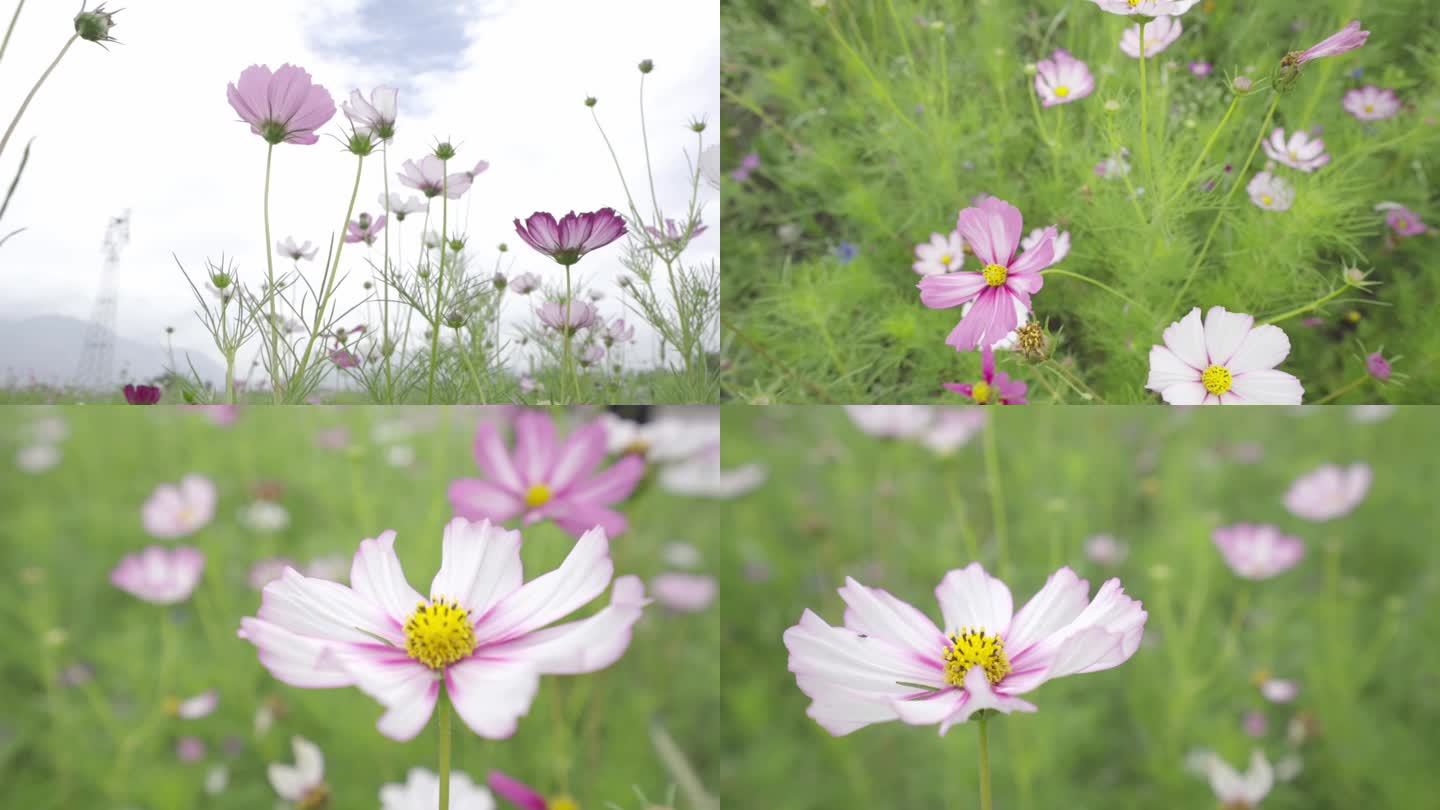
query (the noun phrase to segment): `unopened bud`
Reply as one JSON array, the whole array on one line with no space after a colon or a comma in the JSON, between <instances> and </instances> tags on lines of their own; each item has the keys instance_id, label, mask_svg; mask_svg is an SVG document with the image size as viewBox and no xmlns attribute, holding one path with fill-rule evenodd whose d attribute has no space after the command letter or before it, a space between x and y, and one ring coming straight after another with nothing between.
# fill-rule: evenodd
<instances>
[{"instance_id":1,"label":"unopened bud","mask_svg":"<svg viewBox=\"0 0 1440 810\"><path fill-rule=\"evenodd\" d=\"M654 67L653 61L649 59L645 59L639 63L639 69L642 74L648 74L653 71Z\"/></svg>"}]
</instances>

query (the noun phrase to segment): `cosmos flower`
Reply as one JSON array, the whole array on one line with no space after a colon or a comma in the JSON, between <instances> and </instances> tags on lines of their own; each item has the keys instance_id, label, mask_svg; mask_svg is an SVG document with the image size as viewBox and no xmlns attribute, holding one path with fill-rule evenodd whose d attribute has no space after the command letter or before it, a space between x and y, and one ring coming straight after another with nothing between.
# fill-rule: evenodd
<instances>
[{"instance_id":1,"label":"cosmos flower","mask_svg":"<svg viewBox=\"0 0 1440 810\"><path fill-rule=\"evenodd\" d=\"M164 539L174 539L192 534L205 526L213 519L217 498L216 486L208 479L199 475L188 475L177 484L160 484L142 506L142 523L147 533L154 537Z\"/></svg>"},{"instance_id":2,"label":"cosmos flower","mask_svg":"<svg viewBox=\"0 0 1440 810\"><path fill-rule=\"evenodd\" d=\"M1213 70L1213 65L1208 62L1199 61L1189 63L1188 69L1194 76L1203 78L1209 76Z\"/></svg>"},{"instance_id":3,"label":"cosmos flower","mask_svg":"<svg viewBox=\"0 0 1440 810\"><path fill-rule=\"evenodd\" d=\"M962 268L964 262L965 248L963 239L958 232L954 231L947 234L932 233L929 242L917 244L914 249L917 261L912 264L912 270L921 276L938 275L953 272Z\"/></svg>"},{"instance_id":4,"label":"cosmos flower","mask_svg":"<svg viewBox=\"0 0 1440 810\"><path fill-rule=\"evenodd\" d=\"M189 720L205 718L214 712L218 705L218 691L213 688L195 696L184 700L177 700L167 706L167 710L176 717Z\"/></svg>"},{"instance_id":5,"label":"cosmos flower","mask_svg":"<svg viewBox=\"0 0 1440 810\"><path fill-rule=\"evenodd\" d=\"M537 289L541 286L541 279L534 273L526 272L512 279L509 286L512 291L520 295L527 295Z\"/></svg>"},{"instance_id":6,"label":"cosmos flower","mask_svg":"<svg viewBox=\"0 0 1440 810\"><path fill-rule=\"evenodd\" d=\"M549 212L535 212L523 223L517 218L514 223L517 234L536 251L567 267L575 264L588 253L612 243L628 233L625 221L611 208L603 208L597 211L577 214L573 210L557 221Z\"/></svg>"},{"instance_id":7,"label":"cosmos flower","mask_svg":"<svg viewBox=\"0 0 1440 810\"><path fill-rule=\"evenodd\" d=\"M494 793L521 810L579 810L579 804L571 798L563 796L547 801L544 796L530 786L499 771L492 770L487 777L487 784Z\"/></svg>"},{"instance_id":8,"label":"cosmos flower","mask_svg":"<svg viewBox=\"0 0 1440 810\"><path fill-rule=\"evenodd\" d=\"M1053 229L1033 248L1016 256L1024 226L1020 211L1005 201L993 197L960 211L956 228L982 264L982 269L974 272L963 271L923 277L918 284L923 305L933 309L955 307L974 300L975 306L964 315L945 342L961 351L991 346L1003 339L1019 325L1016 302L1030 310L1030 296L1042 289L1044 279L1039 272L1054 263Z\"/></svg>"},{"instance_id":9,"label":"cosmos flower","mask_svg":"<svg viewBox=\"0 0 1440 810\"><path fill-rule=\"evenodd\" d=\"M591 343L583 347L578 356L578 360L583 367L590 367L602 361L605 355L605 348L595 343Z\"/></svg>"},{"instance_id":10,"label":"cosmos flower","mask_svg":"<svg viewBox=\"0 0 1440 810\"><path fill-rule=\"evenodd\" d=\"M1091 0L1103 10L1117 15L1156 17L1181 15L1195 5L1200 0Z\"/></svg>"},{"instance_id":11,"label":"cosmos flower","mask_svg":"<svg viewBox=\"0 0 1440 810\"><path fill-rule=\"evenodd\" d=\"M141 551L124 557L111 573L110 580L114 586L140 599L154 604L167 605L177 604L188 599L201 578L205 562L204 554L197 549L186 547L171 549L159 546L151 546Z\"/></svg>"},{"instance_id":12,"label":"cosmos flower","mask_svg":"<svg viewBox=\"0 0 1440 810\"><path fill-rule=\"evenodd\" d=\"M1289 354L1289 337L1275 325L1254 326L1253 316L1229 312L1222 307L1212 307L1202 322L1199 308L1194 308L1180 321L1173 324L1164 331L1164 346L1153 346L1150 355L1150 369L1146 387L1159 393L1167 403L1174 405L1224 404L1300 404L1304 389L1297 378L1274 368Z\"/></svg>"},{"instance_id":13,"label":"cosmos flower","mask_svg":"<svg viewBox=\"0 0 1440 810\"><path fill-rule=\"evenodd\" d=\"M193 763L204 759L207 751L205 743L200 739L194 736L187 735L178 739L176 745L176 757L183 763Z\"/></svg>"},{"instance_id":14,"label":"cosmos flower","mask_svg":"<svg viewBox=\"0 0 1440 810\"><path fill-rule=\"evenodd\" d=\"M1296 480L1291 486L1284 497L1284 505L1295 516L1315 522L1323 522L1345 516L1355 509L1367 495L1373 479L1372 469L1368 464L1358 463L1345 467L1331 464L1322 466Z\"/></svg>"},{"instance_id":15,"label":"cosmos flower","mask_svg":"<svg viewBox=\"0 0 1440 810\"><path fill-rule=\"evenodd\" d=\"M1003 405L1013 405L1026 404L1027 383L1010 380L1006 372L996 372L993 350L987 346L982 351L982 381L972 383L944 383L943 387L968 398L978 405L998 404Z\"/></svg>"},{"instance_id":16,"label":"cosmos flower","mask_svg":"<svg viewBox=\"0 0 1440 810\"><path fill-rule=\"evenodd\" d=\"M373 245L377 237L384 228L386 221L386 217L382 216L372 219L368 213L361 213L356 221L352 221L347 224L347 232L344 238L345 243L354 243L363 242L368 245Z\"/></svg>"},{"instance_id":17,"label":"cosmos flower","mask_svg":"<svg viewBox=\"0 0 1440 810\"><path fill-rule=\"evenodd\" d=\"M1101 565L1113 566L1122 563L1128 555L1128 547L1109 534L1102 534L1089 537L1084 544L1085 555L1088 559Z\"/></svg>"},{"instance_id":18,"label":"cosmos flower","mask_svg":"<svg viewBox=\"0 0 1440 810\"><path fill-rule=\"evenodd\" d=\"M403 185L418 190L428 199L434 198L443 194L452 200L459 200L472 186L472 180L465 172L445 174L446 163L433 155L426 155L418 164L412 160L407 160L402 166L402 171L396 175Z\"/></svg>"},{"instance_id":19,"label":"cosmos flower","mask_svg":"<svg viewBox=\"0 0 1440 810\"><path fill-rule=\"evenodd\" d=\"M1287 139L1283 128L1277 126L1263 144L1264 151L1269 158L1287 166L1306 172L1312 172L1328 163L1331 158L1325 151L1323 140L1319 138L1312 138L1303 130L1298 129Z\"/></svg>"},{"instance_id":20,"label":"cosmos flower","mask_svg":"<svg viewBox=\"0 0 1440 810\"><path fill-rule=\"evenodd\" d=\"M1183 27L1178 17L1172 16L1157 16L1145 26L1144 37L1145 57L1152 57L1163 51L1176 41L1183 31ZM1122 52L1133 58L1140 58L1140 24L1124 29L1119 45Z\"/></svg>"},{"instance_id":21,"label":"cosmos flower","mask_svg":"<svg viewBox=\"0 0 1440 810\"><path fill-rule=\"evenodd\" d=\"M390 783L381 787L379 794L382 810L432 810L439 806L440 779L434 772L421 768L412 768L407 774L407 781L402 784ZM450 775L449 806L452 810L493 810L495 803L489 791L483 786L475 784L467 774L453 770Z\"/></svg>"},{"instance_id":22,"label":"cosmos flower","mask_svg":"<svg viewBox=\"0 0 1440 810\"><path fill-rule=\"evenodd\" d=\"M1046 108L1080 100L1090 95L1095 87L1094 78L1087 65L1063 49L1056 49L1049 59L1040 60L1036 66L1037 70L1034 82L1035 89L1042 101L1042 106Z\"/></svg>"},{"instance_id":23,"label":"cosmos flower","mask_svg":"<svg viewBox=\"0 0 1440 810\"><path fill-rule=\"evenodd\" d=\"M751 463L727 469L722 467L720 449L717 445L681 463L666 465L658 475L658 484L663 491L674 495L725 500L735 498L754 490L764 483L768 476L768 470L762 465Z\"/></svg>"},{"instance_id":24,"label":"cosmos flower","mask_svg":"<svg viewBox=\"0 0 1440 810\"><path fill-rule=\"evenodd\" d=\"M549 626L595 599L612 583L613 569L606 532L598 526L582 535L558 569L523 584L520 533L455 517L444 530L441 566L425 598L408 584L394 549L395 531L362 541L351 566L351 587L307 577L292 569L265 588L259 615L242 619L240 636L256 645L261 663L281 682L303 688L357 687L387 709L377 724L381 734L398 741L414 739L429 721L442 687L462 721L477 735L496 740L510 737L533 700L542 674L582 674L613 665L628 646L632 628L647 601L639 578L631 576L615 579L610 606L582 620Z\"/></svg>"},{"instance_id":25,"label":"cosmos flower","mask_svg":"<svg viewBox=\"0 0 1440 810\"><path fill-rule=\"evenodd\" d=\"M936 417L935 410L929 406L919 405L848 405L843 408L857 428L870 435L885 438L916 438L930 429Z\"/></svg>"},{"instance_id":26,"label":"cosmos flower","mask_svg":"<svg viewBox=\"0 0 1440 810\"><path fill-rule=\"evenodd\" d=\"M324 780L324 761L322 753L316 744L297 736L292 738L292 748L296 764L292 766L279 763L269 764L267 773L270 783L280 798L293 804L298 808L322 808L329 803L330 791Z\"/></svg>"},{"instance_id":27,"label":"cosmos flower","mask_svg":"<svg viewBox=\"0 0 1440 810\"><path fill-rule=\"evenodd\" d=\"M1221 807L1242 810L1256 807L1270 792L1274 784L1274 771L1262 751L1254 750L1249 769L1244 776L1238 773L1214 752L1204 751L1195 756L1192 769L1207 778Z\"/></svg>"},{"instance_id":28,"label":"cosmos flower","mask_svg":"<svg viewBox=\"0 0 1440 810\"><path fill-rule=\"evenodd\" d=\"M633 342L635 333L634 327L627 324L624 319L618 319L608 325L606 330L605 337L607 344L622 343Z\"/></svg>"},{"instance_id":29,"label":"cosmos flower","mask_svg":"<svg viewBox=\"0 0 1440 810\"><path fill-rule=\"evenodd\" d=\"M359 359L355 354L344 348L337 348L329 352L329 357L336 367L343 369L357 368L360 364Z\"/></svg>"},{"instance_id":30,"label":"cosmos flower","mask_svg":"<svg viewBox=\"0 0 1440 810\"><path fill-rule=\"evenodd\" d=\"M668 609L677 612L691 613L703 611L713 603L718 593L718 584L714 577L703 575L673 572L668 572L655 576L650 583L650 588L657 602Z\"/></svg>"},{"instance_id":31,"label":"cosmos flower","mask_svg":"<svg viewBox=\"0 0 1440 810\"><path fill-rule=\"evenodd\" d=\"M1425 233L1428 229L1417 213L1404 206L1393 202L1381 202L1374 207L1378 211L1384 211L1386 224L1398 237L1409 237Z\"/></svg>"},{"instance_id":32,"label":"cosmos flower","mask_svg":"<svg viewBox=\"0 0 1440 810\"><path fill-rule=\"evenodd\" d=\"M934 420L925 434L919 437L920 443L939 456L948 456L967 444L986 425L986 415L983 409L947 407L937 409Z\"/></svg>"},{"instance_id":33,"label":"cosmos flower","mask_svg":"<svg viewBox=\"0 0 1440 810\"><path fill-rule=\"evenodd\" d=\"M313 84L310 74L299 67L286 64L273 73L268 66L253 65L243 71L237 83L228 85L228 101L244 121L250 124L252 131L273 146L282 143L313 145L319 141L316 131L333 117L336 111L333 99L323 86Z\"/></svg>"},{"instance_id":34,"label":"cosmos flower","mask_svg":"<svg viewBox=\"0 0 1440 810\"><path fill-rule=\"evenodd\" d=\"M310 241L305 241L302 247L297 245L293 237L288 237L276 243L276 253L296 261L303 260L313 260L318 251L318 247L314 247Z\"/></svg>"},{"instance_id":35,"label":"cosmos flower","mask_svg":"<svg viewBox=\"0 0 1440 810\"><path fill-rule=\"evenodd\" d=\"M666 218L664 230L651 226L645 226L645 231L655 242L672 248L681 246L708 230L708 226L698 222L694 224L693 229L688 229L689 223L679 223L675 220Z\"/></svg>"},{"instance_id":36,"label":"cosmos flower","mask_svg":"<svg viewBox=\"0 0 1440 810\"><path fill-rule=\"evenodd\" d=\"M720 166L721 152L719 144L712 144L701 153L700 160L700 169L701 173L712 188L716 189L720 188Z\"/></svg>"},{"instance_id":37,"label":"cosmos flower","mask_svg":"<svg viewBox=\"0 0 1440 810\"><path fill-rule=\"evenodd\" d=\"M671 463L690 460L699 454L718 446L720 439L720 429L718 421L712 418L690 418L674 415L672 411L662 410L652 419L643 423L629 420L608 412L600 415L600 419L605 428L607 452L611 454L638 454L653 463Z\"/></svg>"},{"instance_id":38,"label":"cosmos flower","mask_svg":"<svg viewBox=\"0 0 1440 810\"><path fill-rule=\"evenodd\" d=\"M573 334L581 329L591 326L596 321L596 310L591 304L584 302L573 302L568 304L556 301L548 301L541 306L538 313L541 321L549 328Z\"/></svg>"},{"instance_id":39,"label":"cosmos flower","mask_svg":"<svg viewBox=\"0 0 1440 810\"><path fill-rule=\"evenodd\" d=\"M489 162L485 160L479 160L471 170L465 172L464 174L472 181L481 174L488 170L490 166Z\"/></svg>"},{"instance_id":40,"label":"cosmos flower","mask_svg":"<svg viewBox=\"0 0 1440 810\"><path fill-rule=\"evenodd\" d=\"M1264 698L1273 703L1282 704L1291 703L1299 694L1299 685L1293 680L1269 678L1265 677L1259 684L1259 690Z\"/></svg>"},{"instance_id":41,"label":"cosmos flower","mask_svg":"<svg viewBox=\"0 0 1440 810\"><path fill-rule=\"evenodd\" d=\"M126 384L122 390L126 403L133 405L153 405L158 403L161 397L161 390L158 386Z\"/></svg>"},{"instance_id":42,"label":"cosmos flower","mask_svg":"<svg viewBox=\"0 0 1440 810\"><path fill-rule=\"evenodd\" d=\"M1020 697L1054 678L1112 668L1129 659L1139 647L1147 615L1139 602L1125 595L1118 579L1107 580L1091 601L1088 584L1068 568L1059 569L1020 611L1014 614L1010 589L976 563L947 573L935 591L944 619L943 631L919 610L882 590L865 587L851 577L838 592L847 605L843 626L833 627L807 608L798 624L785 631L784 640L799 688L812 700L806 713L833 735L841 736L873 723L897 720L914 725L939 725L940 735L982 710L1034 712L1038 708Z\"/></svg>"},{"instance_id":43,"label":"cosmos flower","mask_svg":"<svg viewBox=\"0 0 1440 810\"><path fill-rule=\"evenodd\" d=\"M760 167L761 161L758 153L752 152L745 155L741 160L740 164L732 171L730 175L733 180L738 183L746 182L754 171Z\"/></svg>"},{"instance_id":44,"label":"cosmos flower","mask_svg":"<svg viewBox=\"0 0 1440 810\"><path fill-rule=\"evenodd\" d=\"M352 90L349 101L341 105L342 111L352 123L359 134L371 136L381 141L387 141L394 137L396 120L398 115L398 89L389 87L379 87L372 91L370 100L366 100L359 90Z\"/></svg>"},{"instance_id":45,"label":"cosmos flower","mask_svg":"<svg viewBox=\"0 0 1440 810\"><path fill-rule=\"evenodd\" d=\"M1379 351L1368 354L1365 358L1365 363L1368 373L1377 380L1384 381L1388 381L1392 375L1393 371L1391 364Z\"/></svg>"},{"instance_id":46,"label":"cosmos flower","mask_svg":"<svg viewBox=\"0 0 1440 810\"><path fill-rule=\"evenodd\" d=\"M1227 565L1240 577L1253 580L1269 579L1295 567L1304 556L1305 549L1303 541L1296 537L1283 534L1274 526L1243 523L1217 529L1213 532L1212 540L1220 551Z\"/></svg>"},{"instance_id":47,"label":"cosmos flower","mask_svg":"<svg viewBox=\"0 0 1440 810\"><path fill-rule=\"evenodd\" d=\"M507 450L496 424L488 422L479 424L473 450L484 477L458 479L449 485L448 496L456 515L473 520L487 519L499 522L520 518L525 526L546 519L554 521L564 530L577 537L595 526L603 527L608 536L617 536L627 529L626 517L610 507L628 498L645 473L645 460L629 454L601 472L599 468L606 456L606 428L598 419L576 428L563 442L557 440L554 421L549 412L526 410L514 417L514 451Z\"/></svg>"},{"instance_id":48,"label":"cosmos flower","mask_svg":"<svg viewBox=\"0 0 1440 810\"><path fill-rule=\"evenodd\" d=\"M1262 171L1256 174L1247 186L1247 192L1255 205L1263 209L1273 211L1286 211L1292 206L1295 198L1295 188L1285 179L1269 172Z\"/></svg>"},{"instance_id":49,"label":"cosmos flower","mask_svg":"<svg viewBox=\"0 0 1440 810\"><path fill-rule=\"evenodd\" d=\"M1370 32L1360 30L1361 22L1353 19L1343 29L1302 52L1287 56L1285 61L1298 66L1319 58L1337 55L1359 48L1367 41Z\"/></svg>"},{"instance_id":50,"label":"cosmos flower","mask_svg":"<svg viewBox=\"0 0 1440 810\"><path fill-rule=\"evenodd\" d=\"M1367 85L1361 88L1349 90L1342 98L1342 107L1359 121L1370 121L1388 119L1397 114L1401 107L1401 102L1395 92L1389 88L1384 89L1371 85Z\"/></svg>"},{"instance_id":51,"label":"cosmos flower","mask_svg":"<svg viewBox=\"0 0 1440 810\"><path fill-rule=\"evenodd\" d=\"M1028 251L1035 248L1040 244L1048 232L1054 232L1053 245L1052 266L1061 262L1067 257L1071 246L1071 237L1069 231L1059 231L1059 225L1034 229L1026 237L1021 240L1021 250Z\"/></svg>"}]
</instances>

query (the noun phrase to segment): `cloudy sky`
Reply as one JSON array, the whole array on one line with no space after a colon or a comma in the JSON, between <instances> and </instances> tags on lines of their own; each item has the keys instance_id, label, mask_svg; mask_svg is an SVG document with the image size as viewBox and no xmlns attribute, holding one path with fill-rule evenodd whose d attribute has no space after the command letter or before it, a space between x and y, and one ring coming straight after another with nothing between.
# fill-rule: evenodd
<instances>
[{"instance_id":1,"label":"cloudy sky","mask_svg":"<svg viewBox=\"0 0 1440 810\"><path fill-rule=\"evenodd\" d=\"M0 320L55 313L88 320L99 285L103 236L110 216L132 209L131 242L120 265L118 331L125 336L161 345L167 325L176 327L176 344L220 359L193 313L193 298L171 254L195 272L222 254L237 261L243 278L259 282L266 264L262 211L265 144L242 124L226 101L226 88L248 64L300 64L339 101L353 89L388 84L401 88L399 132L390 152L391 181L403 160L422 157L439 138L459 143L461 169L483 159L492 165L457 208L467 219L473 258L480 267L492 268L500 241L511 246L505 265L512 275L531 270L554 282L559 267L528 250L515 235L510 221L536 211L626 206L619 178L582 99L591 94L634 190L644 188L636 63L647 57L657 64L647 83L647 114L661 207L679 213L689 198L689 161L696 142L686 123L703 116L718 130L719 0L306 0L248 0L244 3L129 0L113 34L123 42L107 51L82 40L72 49L31 107L0 163L0 179L9 183L25 140L36 137L32 159L2 228L29 227L0 250ZM273 235L327 244L341 222L353 178L354 160L330 137L313 146L280 145L276 150L271 210ZM24 94L69 35L76 3L30 2L0 69L0 128L8 123ZM619 249L614 245L577 266L588 282L607 291L600 310L610 318L624 314L617 286ZM383 175L378 155L367 162L357 209L377 213ZM690 263L719 260L719 228L713 227L690 247ZM359 300L366 249L348 245L343 263L352 271L349 300ZM506 324L529 320L530 300L507 295ZM650 359L656 343L642 324L630 361ZM420 227L415 216L405 222L406 257L415 256ZM702 187L707 223L719 216L714 193ZM0 26L9 22L14 0L0 0ZM306 275L318 281L319 265L309 265ZM338 120L321 133L339 132Z\"/></svg>"}]
</instances>

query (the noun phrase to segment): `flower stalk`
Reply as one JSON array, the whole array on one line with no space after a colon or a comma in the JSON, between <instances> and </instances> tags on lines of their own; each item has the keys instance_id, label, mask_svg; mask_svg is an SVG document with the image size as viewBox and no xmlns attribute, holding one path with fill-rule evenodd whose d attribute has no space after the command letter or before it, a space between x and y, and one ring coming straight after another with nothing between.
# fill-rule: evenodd
<instances>
[{"instance_id":1,"label":"flower stalk","mask_svg":"<svg viewBox=\"0 0 1440 810\"><path fill-rule=\"evenodd\" d=\"M992 810L988 736L988 718L982 714L977 721L979 744L979 768L980 802L981 810Z\"/></svg>"},{"instance_id":2,"label":"flower stalk","mask_svg":"<svg viewBox=\"0 0 1440 810\"><path fill-rule=\"evenodd\" d=\"M448 695L442 688L438 703L438 719L439 741L438 748L439 810L449 810L451 759L451 710Z\"/></svg>"},{"instance_id":3,"label":"flower stalk","mask_svg":"<svg viewBox=\"0 0 1440 810\"><path fill-rule=\"evenodd\" d=\"M10 141L21 119L45 82L58 65L73 44L80 36L78 32L68 39L60 51L29 91L0 141L0 156L4 153L6 147ZM7 31L6 42L8 43L9 33Z\"/></svg>"}]
</instances>

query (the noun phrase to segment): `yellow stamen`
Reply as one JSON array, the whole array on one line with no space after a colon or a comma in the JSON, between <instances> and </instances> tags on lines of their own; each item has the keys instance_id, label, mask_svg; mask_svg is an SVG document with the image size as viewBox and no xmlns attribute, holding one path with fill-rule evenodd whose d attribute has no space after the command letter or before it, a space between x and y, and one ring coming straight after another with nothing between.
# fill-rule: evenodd
<instances>
[{"instance_id":1,"label":"yellow stamen","mask_svg":"<svg viewBox=\"0 0 1440 810\"><path fill-rule=\"evenodd\" d=\"M525 502L527 507L533 509L544 505L551 499L552 494L549 488L543 484L535 484L529 488L525 495Z\"/></svg>"},{"instance_id":2,"label":"yellow stamen","mask_svg":"<svg viewBox=\"0 0 1440 810\"><path fill-rule=\"evenodd\" d=\"M1363 109L1367 113L1374 113L1375 109L1373 104L1366 104Z\"/></svg>"},{"instance_id":3,"label":"yellow stamen","mask_svg":"<svg viewBox=\"0 0 1440 810\"><path fill-rule=\"evenodd\" d=\"M983 274L986 284L992 287L998 287L1005 284L1008 274L1008 269L997 264L987 264L983 270Z\"/></svg>"},{"instance_id":4,"label":"yellow stamen","mask_svg":"<svg viewBox=\"0 0 1440 810\"><path fill-rule=\"evenodd\" d=\"M460 607L455 601L441 598L428 604L420 603L404 625L406 651L409 656L434 670L439 670L464 658L474 651L477 644L468 611Z\"/></svg>"},{"instance_id":5,"label":"yellow stamen","mask_svg":"<svg viewBox=\"0 0 1440 810\"><path fill-rule=\"evenodd\" d=\"M330 792L328 786L322 783L311 788L296 804L297 810L320 810L329 806Z\"/></svg>"},{"instance_id":6,"label":"yellow stamen","mask_svg":"<svg viewBox=\"0 0 1440 810\"><path fill-rule=\"evenodd\" d=\"M955 686L963 686L966 674L974 667L982 667L990 684L998 684L1010 671L1010 664L1005 654L1002 640L997 635L962 627L958 632L949 636L951 644L943 654L946 683Z\"/></svg>"},{"instance_id":7,"label":"yellow stamen","mask_svg":"<svg viewBox=\"0 0 1440 810\"><path fill-rule=\"evenodd\" d=\"M1217 396L1228 392L1232 386L1232 376L1230 371L1226 368L1217 364L1211 364L1202 374L1201 382L1205 389L1210 393Z\"/></svg>"},{"instance_id":8,"label":"yellow stamen","mask_svg":"<svg viewBox=\"0 0 1440 810\"><path fill-rule=\"evenodd\" d=\"M972 399L978 404L983 405L988 403L992 392L991 386L984 382L977 382L972 387Z\"/></svg>"},{"instance_id":9,"label":"yellow stamen","mask_svg":"<svg viewBox=\"0 0 1440 810\"><path fill-rule=\"evenodd\" d=\"M578 802L569 796L562 796L551 800L548 804L548 810L580 810L580 806Z\"/></svg>"},{"instance_id":10,"label":"yellow stamen","mask_svg":"<svg viewBox=\"0 0 1440 810\"><path fill-rule=\"evenodd\" d=\"M1402 218L1396 219L1396 226L1397 230L1406 230L1409 226L1408 221Z\"/></svg>"},{"instance_id":11,"label":"yellow stamen","mask_svg":"<svg viewBox=\"0 0 1440 810\"><path fill-rule=\"evenodd\" d=\"M943 254L940 258L940 263L947 267L951 264L953 260L953 255L946 253L948 254Z\"/></svg>"},{"instance_id":12,"label":"yellow stamen","mask_svg":"<svg viewBox=\"0 0 1440 810\"><path fill-rule=\"evenodd\" d=\"M1064 98L1070 94L1070 89L1066 85L1061 85L1054 88L1054 93L1057 97Z\"/></svg>"},{"instance_id":13,"label":"yellow stamen","mask_svg":"<svg viewBox=\"0 0 1440 810\"><path fill-rule=\"evenodd\" d=\"M1271 195L1267 194L1261 194L1261 201L1263 205L1268 206L1273 205L1274 199Z\"/></svg>"}]
</instances>

